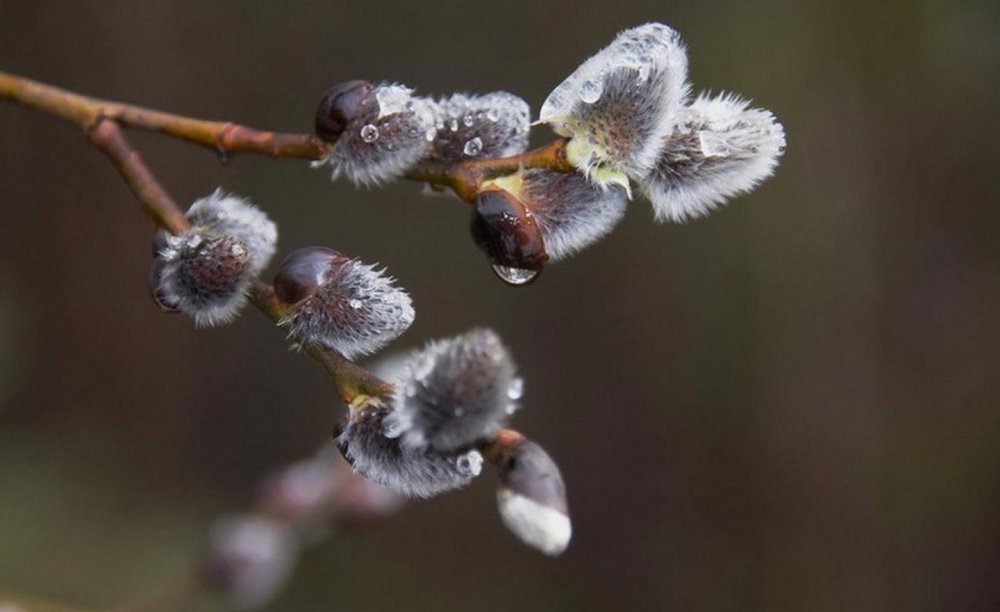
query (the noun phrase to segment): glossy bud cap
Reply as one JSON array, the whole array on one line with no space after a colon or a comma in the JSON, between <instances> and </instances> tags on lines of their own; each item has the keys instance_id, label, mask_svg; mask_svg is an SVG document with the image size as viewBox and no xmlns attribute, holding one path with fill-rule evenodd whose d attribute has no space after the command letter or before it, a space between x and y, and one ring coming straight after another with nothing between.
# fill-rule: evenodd
<instances>
[{"instance_id":1,"label":"glossy bud cap","mask_svg":"<svg viewBox=\"0 0 1000 612\"><path fill-rule=\"evenodd\" d=\"M508 191L500 188L490 187L478 194L470 226L470 230L474 241L495 266L534 271L540 271L549 259L541 232L532 215L521 201Z\"/></svg>"},{"instance_id":2,"label":"glossy bud cap","mask_svg":"<svg viewBox=\"0 0 1000 612\"><path fill-rule=\"evenodd\" d=\"M276 296L285 304L294 305L310 297L321 286L329 282L334 275L350 260L346 255L332 249L317 246L298 249L292 253L283 261L273 282Z\"/></svg>"},{"instance_id":3,"label":"glossy bud cap","mask_svg":"<svg viewBox=\"0 0 1000 612\"><path fill-rule=\"evenodd\" d=\"M316 112L315 123L315 134L326 142L335 142L340 136L348 124L355 118L365 99L375 87L370 82L359 80L352 80L340 83L328 89L320 102Z\"/></svg>"},{"instance_id":4,"label":"glossy bud cap","mask_svg":"<svg viewBox=\"0 0 1000 612\"><path fill-rule=\"evenodd\" d=\"M158 257L154 257L149 272L147 279L147 285L154 303L163 311L169 313L180 313L179 302L166 294L161 288L162 276L165 265L164 261Z\"/></svg>"}]
</instances>

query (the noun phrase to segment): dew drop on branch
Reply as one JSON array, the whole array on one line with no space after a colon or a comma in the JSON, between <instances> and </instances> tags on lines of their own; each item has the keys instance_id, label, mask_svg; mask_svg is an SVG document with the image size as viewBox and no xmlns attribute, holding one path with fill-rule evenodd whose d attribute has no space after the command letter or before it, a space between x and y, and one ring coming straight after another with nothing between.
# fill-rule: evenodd
<instances>
[{"instance_id":1,"label":"dew drop on branch","mask_svg":"<svg viewBox=\"0 0 1000 612\"><path fill-rule=\"evenodd\" d=\"M603 93L603 83L597 78L586 81L580 88L579 95L581 101L587 104L592 104L598 101Z\"/></svg>"},{"instance_id":2,"label":"dew drop on branch","mask_svg":"<svg viewBox=\"0 0 1000 612\"><path fill-rule=\"evenodd\" d=\"M524 379L519 377L511 380L507 393L508 398L512 400L519 400L523 396L524 388Z\"/></svg>"},{"instance_id":3,"label":"dew drop on branch","mask_svg":"<svg viewBox=\"0 0 1000 612\"><path fill-rule=\"evenodd\" d=\"M460 456L456 460L456 466L459 471L464 474L474 476L478 476L482 469L483 457L478 451L472 451Z\"/></svg>"},{"instance_id":4,"label":"dew drop on branch","mask_svg":"<svg viewBox=\"0 0 1000 612\"><path fill-rule=\"evenodd\" d=\"M361 129L360 134L363 141L367 143L372 143L376 141L379 137L379 132L376 126L369 124L365 124Z\"/></svg>"},{"instance_id":5,"label":"dew drop on branch","mask_svg":"<svg viewBox=\"0 0 1000 612\"><path fill-rule=\"evenodd\" d=\"M463 150L466 155L471 156L477 156L482 152L483 144L481 137L475 137L466 142Z\"/></svg>"}]
</instances>

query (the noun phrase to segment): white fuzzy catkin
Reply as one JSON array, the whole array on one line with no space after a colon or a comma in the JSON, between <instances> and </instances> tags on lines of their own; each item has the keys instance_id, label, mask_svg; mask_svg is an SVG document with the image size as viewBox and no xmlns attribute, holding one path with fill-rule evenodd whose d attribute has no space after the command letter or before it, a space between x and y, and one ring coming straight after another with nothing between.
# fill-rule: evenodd
<instances>
[{"instance_id":1,"label":"white fuzzy catkin","mask_svg":"<svg viewBox=\"0 0 1000 612\"><path fill-rule=\"evenodd\" d=\"M393 412L385 418L387 430L407 448L430 448L444 452L466 447L493 435L517 408L523 384L515 375L515 366L508 351L496 333L489 329L477 328L459 336L432 342L412 356L404 376L398 382Z\"/></svg>"},{"instance_id":2,"label":"white fuzzy catkin","mask_svg":"<svg viewBox=\"0 0 1000 612\"><path fill-rule=\"evenodd\" d=\"M162 300L192 317L199 326L220 324L232 320L246 302L246 292L253 278L266 266L276 249L277 227L264 213L244 199L216 190L212 195L195 201L186 214L192 225L190 229L177 235L163 237L164 246L158 253L158 284L156 290Z\"/></svg>"},{"instance_id":3,"label":"white fuzzy catkin","mask_svg":"<svg viewBox=\"0 0 1000 612\"><path fill-rule=\"evenodd\" d=\"M393 279L371 265L352 260L346 263L310 296L292 307L290 316L281 323L288 327L293 335L307 341L321 344L339 352L349 359L376 352L403 333L413 322L415 314L410 297L404 290L396 286Z\"/></svg>"},{"instance_id":4,"label":"white fuzzy catkin","mask_svg":"<svg viewBox=\"0 0 1000 612\"><path fill-rule=\"evenodd\" d=\"M551 92L541 108L540 122L550 124L557 133L572 138L567 150L570 161L597 182L608 182L606 170L637 178L648 173L658 158L665 137L670 131L682 104L688 96L686 51L677 32L664 24L650 23L623 31L611 44L587 60ZM619 175L613 182L628 183Z\"/></svg>"},{"instance_id":5,"label":"white fuzzy catkin","mask_svg":"<svg viewBox=\"0 0 1000 612\"><path fill-rule=\"evenodd\" d=\"M542 233L544 244L551 261L557 261L581 250L608 234L624 216L628 201L625 189L618 185L596 186L580 173L555 172L543 169L527 169L522 172L519 196L532 213L535 221Z\"/></svg>"},{"instance_id":6,"label":"white fuzzy catkin","mask_svg":"<svg viewBox=\"0 0 1000 612\"><path fill-rule=\"evenodd\" d=\"M749 191L772 174L785 147L785 131L771 112L763 109L749 108L749 102L733 95L723 94L713 98L703 94L686 108L672 132L664 141L664 148L654 170L644 180L643 191L652 203L658 221L683 221L705 215L734 195Z\"/></svg>"},{"instance_id":7,"label":"white fuzzy catkin","mask_svg":"<svg viewBox=\"0 0 1000 612\"><path fill-rule=\"evenodd\" d=\"M372 481L408 497L429 497L464 486L481 472L483 457L478 451L466 449L453 451L439 451L428 448L419 449L402 445L399 438L386 435L387 425L385 421L391 409L384 407L369 407L360 412L352 412L336 439L337 446L359 474Z\"/></svg>"},{"instance_id":8,"label":"white fuzzy catkin","mask_svg":"<svg viewBox=\"0 0 1000 612\"><path fill-rule=\"evenodd\" d=\"M330 165L333 169L332 177L335 181L342 174L356 185L378 185L398 178L404 174L426 155L435 136L433 107L430 101L412 96L412 90L402 85L382 83L375 87L363 101L356 116L350 121L325 157L315 162L314 166Z\"/></svg>"},{"instance_id":9,"label":"white fuzzy catkin","mask_svg":"<svg viewBox=\"0 0 1000 612\"><path fill-rule=\"evenodd\" d=\"M571 522L568 516L564 513L505 488L500 487L497 492L498 509L505 526L526 544L550 556L560 555L568 547L572 534Z\"/></svg>"},{"instance_id":10,"label":"white fuzzy catkin","mask_svg":"<svg viewBox=\"0 0 1000 612\"><path fill-rule=\"evenodd\" d=\"M451 163L467 159L503 157L520 153L527 149L530 126L530 108L524 100L513 94L501 91L478 95L457 93L437 101L434 105L436 135L428 159L436 162Z\"/></svg>"}]
</instances>

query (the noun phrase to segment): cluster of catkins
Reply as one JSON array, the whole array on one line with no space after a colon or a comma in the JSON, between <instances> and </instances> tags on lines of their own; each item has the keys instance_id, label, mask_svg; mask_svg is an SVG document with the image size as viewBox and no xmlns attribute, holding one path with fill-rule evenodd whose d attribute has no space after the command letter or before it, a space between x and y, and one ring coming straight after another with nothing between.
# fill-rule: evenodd
<instances>
[{"instance_id":1,"label":"cluster of catkins","mask_svg":"<svg viewBox=\"0 0 1000 612\"><path fill-rule=\"evenodd\" d=\"M524 385L505 346L492 330L477 328L463 335L435 342L409 356L404 367L388 376L396 391L391 397L373 398L351 409L336 434L336 445L360 475L408 497L428 497L464 486L480 474L485 457L496 465L499 477L498 505L504 522L524 541L548 554L558 554L568 546L571 530L562 478L554 462L540 446L503 427L518 407ZM165 309L185 312L201 325L229 321L242 305L257 273L265 266L275 250L276 233L273 222L247 201L218 192L193 203L187 215L192 228L177 235L158 234L154 242L156 255L151 273L151 289L157 302ZM285 314L281 322L296 345L314 344L337 352L349 359L373 353L404 332L415 318L410 297L379 269L324 247L306 247L292 252L281 264L272 282L274 296Z\"/></svg>"},{"instance_id":2,"label":"cluster of catkins","mask_svg":"<svg viewBox=\"0 0 1000 612\"><path fill-rule=\"evenodd\" d=\"M529 283L549 260L558 260L598 240L619 221L635 189L651 200L657 219L679 221L703 215L733 195L748 190L771 174L784 147L784 131L769 111L752 108L736 95L691 97L685 50L676 31L654 22L622 32L609 46L585 62L549 95L538 119L568 139L563 150L575 173L528 167L484 182L475 200L470 231L501 277L512 285ZM563 481L554 462L541 447L504 426L521 399L523 383L503 342L489 329L475 329L465 334L430 344L410 356L401 372L391 377L395 394L356 402L336 433L336 445L359 474L406 496L427 497L465 485L480 473L484 459L496 465L500 482L498 501L503 520L523 541L548 554L558 554L567 547L571 533ZM322 163L359 185L377 184L402 176L420 164L443 167L470 160L510 156L526 150L530 125L528 104L504 91L478 96L458 94L437 101L419 97L402 85L349 81L333 87L322 100L316 118L316 135L330 143ZM162 308L191 315L200 326L222 323L234 317L277 248L275 224L246 200L218 192L194 202L187 214L191 229L176 235L158 234L149 285ZM271 286L293 343L320 346L352 359L376 352L404 332L415 318L411 300L383 271L326 247L310 247L291 252L280 266Z\"/></svg>"},{"instance_id":3,"label":"cluster of catkins","mask_svg":"<svg viewBox=\"0 0 1000 612\"><path fill-rule=\"evenodd\" d=\"M476 200L471 227L476 244L488 255L499 277L512 284L530 283L547 262L560 260L588 246L611 231L623 216L635 188L651 201L657 220L681 221L705 215L732 196L750 190L772 173L785 146L784 130L768 110L750 108L748 101L731 94L692 96L687 77L687 56L678 33L664 24L652 23L623 31L610 45L586 61L547 96L538 119L569 139L566 154L578 174L531 167L485 182ZM421 163L444 164L519 154L528 147L529 104L513 94L501 91L478 96L459 94L438 100L414 96L411 89L397 84L350 81L331 88L323 99L316 117L316 135L331 143L328 153L317 165L332 165L334 179L342 175L359 185L378 184L401 177Z\"/></svg>"}]
</instances>

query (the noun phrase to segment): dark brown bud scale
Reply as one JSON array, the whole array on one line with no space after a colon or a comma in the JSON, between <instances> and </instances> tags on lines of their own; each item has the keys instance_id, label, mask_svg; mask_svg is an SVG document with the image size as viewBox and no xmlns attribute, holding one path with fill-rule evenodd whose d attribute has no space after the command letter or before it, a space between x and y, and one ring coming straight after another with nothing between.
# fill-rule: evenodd
<instances>
[{"instance_id":1,"label":"dark brown bud scale","mask_svg":"<svg viewBox=\"0 0 1000 612\"><path fill-rule=\"evenodd\" d=\"M321 286L329 282L350 258L340 252L324 247L305 247L292 252L282 263L273 281L274 291L279 300L288 305L294 305L308 298Z\"/></svg>"},{"instance_id":2,"label":"dark brown bud scale","mask_svg":"<svg viewBox=\"0 0 1000 612\"><path fill-rule=\"evenodd\" d=\"M335 142L343 132L346 127L356 116L363 102L375 87L370 82L359 80L353 80L340 83L331 87L320 101L315 118L315 132L318 137L327 142Z\"/></svg>"},{"instance_id":3,"label":"dark brown bud scale","mask_svg":"<svg viewBox=\"0 0 1000 612\"><path fill-rule=\"evenodd\" d=\"M147 281L147 285L153 300L158 307L165 312L170 313L176 313L180 312L177 303L169 299L165 292L161 289L163 269L165 264L162 258L158 257L154 257L150 269Z\"/></svg>"},{"instance_id":4,"label":"dark brown bud scale","mask_svg":"<svg viewBox=\"0 0 1000 612\"><path fill-rule=\"evenodd\" d=\"M470 229L474 241L495 265L528 270L541 270L549 259L541 232L529 210L521 201L508 191L498 188L489 188L478 195L476 201Z\"/></svg>"}]
</instances>

